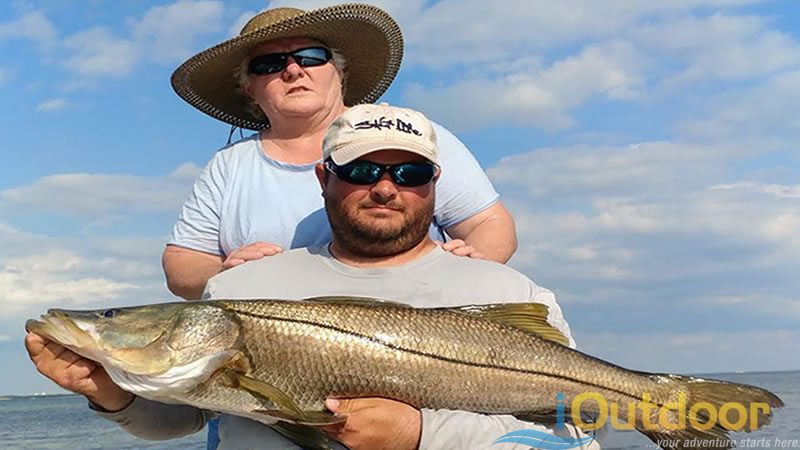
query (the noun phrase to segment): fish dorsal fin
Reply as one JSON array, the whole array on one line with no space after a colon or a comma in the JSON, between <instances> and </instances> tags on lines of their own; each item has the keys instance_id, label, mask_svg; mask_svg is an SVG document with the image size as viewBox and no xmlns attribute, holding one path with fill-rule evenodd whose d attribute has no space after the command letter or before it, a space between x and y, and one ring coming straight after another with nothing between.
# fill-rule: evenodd
<instances>
[{"instance_id":1,"label":"fish dorsal fin","mask_svg":"<svg viewBox=\"0 0 800 450\"><path fill-rule=\"evenodd\" d=\"M303 301L307 301L324 303L350 305L373 306L391 306L411 308L413 307L405 303L383 299L370 297L348 296L320 296L318 297L311 297L303 299Z\"/></svg>"},{"instance_id":2,"label":"fish dorsal fin","mask_svg":"<svg viewBox=\"0 0 800 450\"><path fill-rule=\"evenodd\" d=\"M500 304L470 305L443 309L464 313L517 328L537 335L543 338L562 345L569 346L569 340L557 329L548 323L547 319L549 311L548 306L540 303L504 303Z\"/></svg>"}]
</instances>

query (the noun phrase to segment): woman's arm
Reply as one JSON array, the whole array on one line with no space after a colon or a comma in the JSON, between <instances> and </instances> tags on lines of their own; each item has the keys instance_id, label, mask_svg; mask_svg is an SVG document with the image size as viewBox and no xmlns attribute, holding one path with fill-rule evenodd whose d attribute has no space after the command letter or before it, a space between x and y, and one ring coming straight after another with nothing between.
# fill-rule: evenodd
<instances>
[{"instance_id":1,"label":"woman's arm","mask_svg":"<svg viewBox=\"0 0 800 450\"><path fill-rule=\"evenodd\" d=\"M162 264L169 290L174 294L187 300L196 300L200 299L208 279L221 271L223 260L223 256L215 255L174 245L167 245L162 256Z\"/></svg>"},{"instance_id":2,"label":"woman's arm","mask_svg":"<svg viewBox=\"0 0 800 450\"><path fill-rule=\"evenodd\" d=\"M465 244L474 248L485 259L503 263L509 260L517 248L517 241L514 221L510 213L501 202L497 201L490 207L470 217L465 220L446 229L451 238L464 240Z\"/></svg>"}]
</instances>

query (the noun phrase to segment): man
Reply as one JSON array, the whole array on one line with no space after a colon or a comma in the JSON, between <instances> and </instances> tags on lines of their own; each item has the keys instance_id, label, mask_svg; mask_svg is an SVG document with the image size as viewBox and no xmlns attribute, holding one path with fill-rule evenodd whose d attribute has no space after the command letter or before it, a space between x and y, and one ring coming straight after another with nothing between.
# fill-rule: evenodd
<instances>
[{"instance_id":1,"label":"man","mask_svg":"<svg viewBox=\"0 0 800 450\"><path fill-rule=\"evenodd\" d=\"M548 321L569 338L569 330L552 293L512 269L498 263L456 256L438 247L428 236L435 196L434 185L440 173L435 133L429 121L420 112L383 105L354 106L332 124L323 142L324 161L315 167L332 231L332 243L321 247L299 249L247 263L214 276L208 283L204 298L264 298L301 299L314 296L345 295L379 297L420 307L436 307L499 302L541 302L549 307ZM485 448L505 433L527 427L553 433L553 429L517 420L511 416L489 416L462 411L419 410L398 401L379 398L329 400L325 403L331 411L348 416L344 426L327 429L328 434L352 449L462 449ZM200 430L211 415L191 407L163 405L138 398L108 396L114 403L104 403L103 395L91 397L96 407L120 411L99 413L135 435L152 439L165 439ZM234 416L223 416L220 426L221 448L298 448L293 444L261 423ZM575 437L580 432L566 427L558 432Z\"/></svg>"}]
</instances>

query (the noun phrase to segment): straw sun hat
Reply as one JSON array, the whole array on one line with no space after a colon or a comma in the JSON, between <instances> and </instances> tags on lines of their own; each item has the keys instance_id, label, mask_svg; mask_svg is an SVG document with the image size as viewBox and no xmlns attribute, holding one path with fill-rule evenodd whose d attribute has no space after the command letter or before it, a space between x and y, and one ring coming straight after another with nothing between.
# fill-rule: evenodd
<instances>
[{"instance_id":1,"label":"straw sun hat","mask_svg":"<svg viewBox=\"0 0 800 450\"><path fill-rule=\"evenodd\" d=\"M349 106L376 101L388 88L398 72L403 54L403 39L399 26L386 12L374 6L361 4L343 4L307 12L293 8L276 8L262 12L251 19L238 36L201 52L183 63L172 75L172 85L177 94L191 105L210 116L239 127L256 130L269 127L269 120L259 119L248 112L249 99L239 88L236 72L240 64L257 46L266 41L286 37L304 37L313 39L338 50L346 60L346 88L344 103Z\"/></svg>"}]
</instances>

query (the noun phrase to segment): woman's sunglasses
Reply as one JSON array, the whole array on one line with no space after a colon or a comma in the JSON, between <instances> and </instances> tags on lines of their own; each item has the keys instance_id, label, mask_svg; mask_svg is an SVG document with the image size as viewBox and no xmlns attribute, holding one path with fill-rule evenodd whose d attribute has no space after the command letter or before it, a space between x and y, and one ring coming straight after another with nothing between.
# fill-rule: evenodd
<instances>
[{"instance_id":1,"label":"woman's sunglasses","mask_svg":"<svg viewBox=\"0 0 800 450\"><path fill-rule=\"evenodd\" d=\"M288 63L288 58L292 57L297 64L302 67L311 67L323 65L332 59L332 54L329 49L322 47L305 47L290 52L276 53L270 53L257 56L250 60L248 68L249 73L257 75L262 75L278 73L284 70Z\"/></svg>"},{"instance_id":2,"label":"woman's sunglasses","mask_svg":"<svg viewBox=\"0 0 800 450\"><path fill-rule=\"evenodd\" d=\"M385 172L389 174L393 182L399 186L412 187L424 185L432 181L437 173L437 165L430 163L404 163L389 165L382 165L367 161L359 160L340 166L327 159L324 164L325 168L347 183L358 185L368 185L377 183Z\"/></svg>"}]
</instances>

